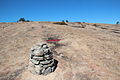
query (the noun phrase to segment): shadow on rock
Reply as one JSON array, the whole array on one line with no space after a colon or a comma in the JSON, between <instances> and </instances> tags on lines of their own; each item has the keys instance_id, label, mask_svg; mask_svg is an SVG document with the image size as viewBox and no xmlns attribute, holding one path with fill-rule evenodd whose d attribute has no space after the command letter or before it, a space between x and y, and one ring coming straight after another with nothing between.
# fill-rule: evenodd
<instances>
[{"instance_id":1,"label":"shadow on rock","mask_svg":"<svg viewBox=\"0 0 120 80\"><path fill-rule=\"evenodd\" d=\"M53 73L56 69L58 64L58 62L55 58L54 60L54 64L55 68L54 67Z\"/></svg>"}]
</instances>

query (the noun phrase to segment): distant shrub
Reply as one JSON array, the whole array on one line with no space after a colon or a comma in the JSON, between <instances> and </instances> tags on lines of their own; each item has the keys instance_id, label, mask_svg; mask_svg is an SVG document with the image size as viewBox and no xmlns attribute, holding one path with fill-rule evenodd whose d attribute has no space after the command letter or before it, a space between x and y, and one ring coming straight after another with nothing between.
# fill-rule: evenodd
<instances>
[{"instance_id":1,"label":"distant shrub","mask_svg":"<svg viewBox=\"0 0 120 80\"><path fill-rule=\"evenodd\" d=\"M65 21L68 22L68 20Z\"/></svg>"},{"instance_id":2,"label":"distant shrub","mask_svg":"<svg viewBox=\"0 0 120 80\"><path fill-rule=\"evenodd\" d=\"M31 22L28 20L26 20L26 22Z\"/></svg>"},{"instance_id":3,"label":"distant shrub","mask_svg":"<svg viewBox=\"0 0 120 80\"><path fill-rule=\"evenodd\" d=\"M25 18L21 18L17 21L20 22L25 22L26 21Z\"/></svg>"},{"instance_id":4,"label":"distant shrub","mask_svg":"<svg viewBox=\"0 0 120 80\"><path fill-rule=\"evenodd\" d=\"M117 20L116 24L119 24L120 22L118 21Z\"/></svg>"},{"instance_id":5,"label":"distant shrub","mask_svg":"<svg viewBox=\"0 0 120 80\"><path fill-rule=\"evenodd\" d=\"M63 19L62 22L65 22Z\"/></svg>"},{"instance_id":6,"label":"distant shrub","mask_svg":"<svg viewBox=\"0 0 120 80\"><path fill-rule=\"evenodd\" d=\"M91 25L97 27L99 25L96 24Z\"/></svg>"},{"instance_id":7,"label":"distant shrub","mask_svg":"<svg viewBox=\"0 0 120 80\"><path fill-rule=\"evenodd\" d=\"M55 22L54 24L64 25L68 25L63 21L61 22Z\"/></svg>"},{"instance_id":8,"label":"distant shrub","mask_svg":"<svg viewBox=\"0 0 120 80\"><path fill-rule=\"evenodd\" d=\"M31 22L29 20L25 20L25 18L21 18L16 22Z\"/></svg>"},{"instance_id":9,"label":"distant shrub","mask_svg":"<svg viewBox=\"0 0 120 80\"><path fill-rule=\"evenodd\" d=\"M77 22L75 23L81 24L81 22Z\"/></svg>"},{"instance_id":10,"label":"distant shrub","mask_svg":"<svg viewBox=\"0 0 120 80\"><path fill-rule=\"evenodd\" d=\"M59 35L51 34L45 36L47 37L43 39L49 43L57 43L54 41L47 41L50 40L54 40L59 39Z\"/></svg>"}]
</instances>

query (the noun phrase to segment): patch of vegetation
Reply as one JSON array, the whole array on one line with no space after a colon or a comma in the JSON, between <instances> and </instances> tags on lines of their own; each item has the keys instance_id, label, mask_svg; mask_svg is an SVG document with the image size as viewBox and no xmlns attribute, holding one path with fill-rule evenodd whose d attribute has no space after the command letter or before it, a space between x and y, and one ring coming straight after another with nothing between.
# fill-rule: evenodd
<instances>
[{"instance_id":1,"label":"patch of vegetation","mask_svg":"<svg viewBox=\"0 0 120 80\"><path fill-rule=\"evenodd\" d=\"M68 20L66 20L66 22L63 20L60 22L56 22L52 24L55 24L64 25L68 25L66 23L68 23Z\"/></svg>"},{"instance_id":2,"label":"patch of vegetation","mask_svg":"<svg viewBox=\"0 0 120 80\"><path fill-rule=\"evenodd\" d=\"M87 22L82 22L85 23Z\"/></svg>"},{"instance_id":3,"label":"patch of vegetation","mask_svg":"<svg viewBox=\"0 0 120 80\"><path fill-rule=\"evenodd\" d=\"M21 18L16 22L29 22L31 21L24 19L26 18Z\"/></svg>"},{"instance_id":4,"label":"patch of vegetation","mask_svg":"<svg viewBox=\"0 0 120 80\"><path fill-rule=\"evenodd\" d=\"M120 24L119 20L118 22L117 20L116 24Z\"/></svg>"},{"instance_id":5,"label":"patch of vegetation","mask_svg":"<svg viewBox=\"0 0 120 80\"><path fill-rule=\"evenodd\" d=\"M70 21L66 20L67 23Z\"/></svg>"},{"instance_id":6,"label":"patch of vegetation","mask_svg":"<svg viewBox=\"0 0 120 80\"><path fill-rule=\"evenodd\" d=\"M62 22L65 22L63 19Z\"/></svg>"},{"instance_id":7,"label":"patch of vegetation","mask_svg":"<svg viewBox=\"0 0 120 80\"><path fill-rule=\"evenodd\" d=\"M91 25L97 27L101 25L99 25L95 24Z\"/></svg>"},{"instance_id":8,"label":"patch of vegetation","mask_svg":"<svg viewBox=\"0 0 120 80\"><path fill-rule=\"evenodd\" d=\"M56 22L54 23L53 24L65 25L68 25L64 22Z\"/></svg>"},{"instance_id":9,"label":"patch of vegetation","mask_svg":"<svg viewBox=\"0 0 120 80\"><path fill-rule=\"evenodd\" d=\"M46 38L46 40L54 40L59 39L59 35L47 35ZM50 43L57 43L55 42L47 42Z\"/></svg>"},{"instance_id":10,"label":"patch of vegetation","mask_svg":"<svg viewBox=\"0 0 120 80\"><path fill-rule=\"evenodd\" d=\"M81 24L81 22L77 22L75 23Z\"/></svg>"},{"instance_id":11,"label":"patch of vegetation","mask_svg":"<svg viewBox=\"0 0 120 80\"><path fill-rule=\"evenodd\" d=\"M60 40L61 40L59 35L55 35L51 34L50 36L50 34L45 36L47 37L43 39L48 43L53 44L55 45L51 48L53 49L60 48L58 47L65 46L64 44L60 44L59 41ZM57 40L55 41L48 41L50 40Z\"/></svg>"}]
</instances>

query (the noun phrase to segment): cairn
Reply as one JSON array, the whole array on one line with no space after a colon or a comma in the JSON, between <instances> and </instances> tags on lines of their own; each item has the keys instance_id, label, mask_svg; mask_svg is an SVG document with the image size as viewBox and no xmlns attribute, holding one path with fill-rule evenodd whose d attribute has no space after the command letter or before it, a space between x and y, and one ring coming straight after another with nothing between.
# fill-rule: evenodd
<instances>
[{"instance_id":1,"label":"cairn","mask_svg":"<svg viewBox=\"0 0 120 80\"><path fill-rule=\"evenodd\" d=\"M54 59L53 58L53 54L51 50L47 45L48 44L40 43L38 44L37 45L32 47L30 51L29 67L30 72L32 72L34 74L42 75L46 75L54 71L57 65L56 64Z\"/></svg>"}]
</instances>

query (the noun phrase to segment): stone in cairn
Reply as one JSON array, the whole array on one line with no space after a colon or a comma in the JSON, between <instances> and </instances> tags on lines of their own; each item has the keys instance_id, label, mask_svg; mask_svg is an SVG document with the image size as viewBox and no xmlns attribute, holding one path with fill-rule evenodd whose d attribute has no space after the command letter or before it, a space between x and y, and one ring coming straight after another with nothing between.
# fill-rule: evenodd
<instances>
[{"instance_id":1,"label":"stone in cairn","mask_svg":"<svg viewBox=\"0 0 120 80\"><path fill-rule=\"evenodd\" d=\"M34 74L42 75L46 75L54 71L56 67L55 62L55 60L53 58L53 54L50 49L47 45L48 44L40 43L38 44L37 45L32 47L30 51L29 67L30 72L32 72Z\"/></svg>"}]
</instances>

